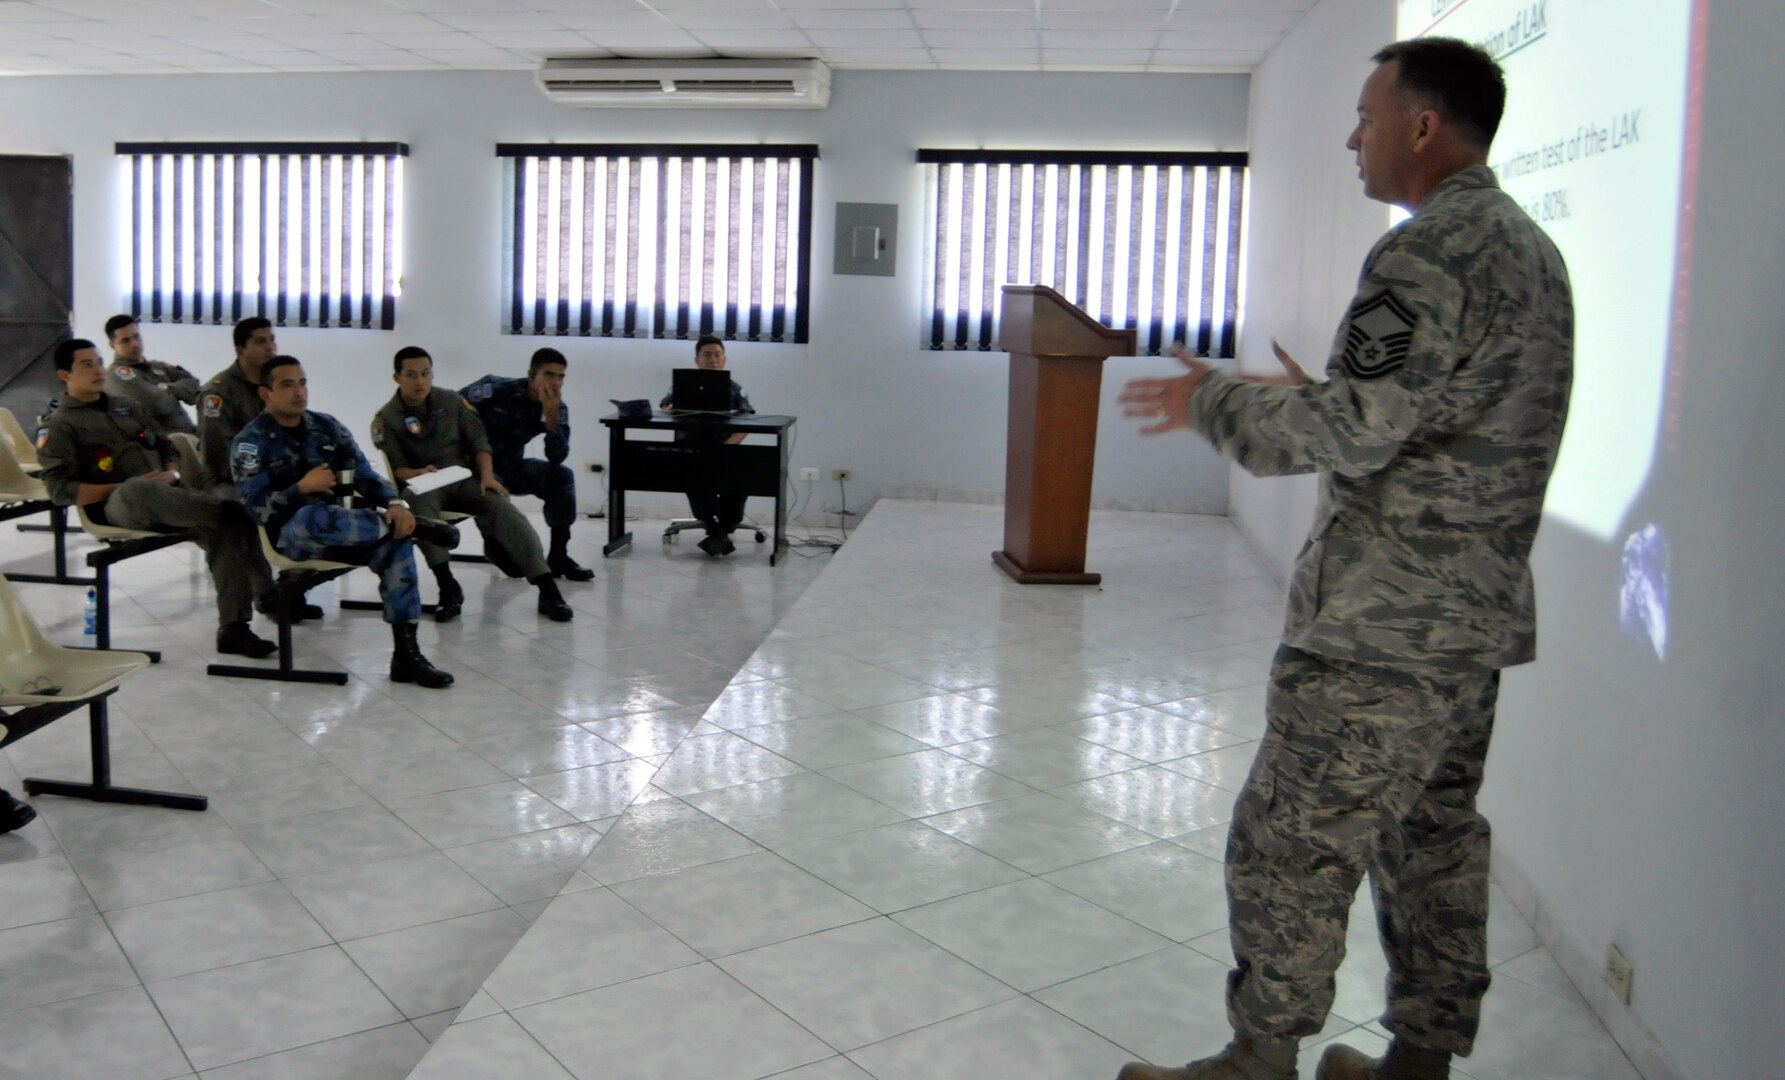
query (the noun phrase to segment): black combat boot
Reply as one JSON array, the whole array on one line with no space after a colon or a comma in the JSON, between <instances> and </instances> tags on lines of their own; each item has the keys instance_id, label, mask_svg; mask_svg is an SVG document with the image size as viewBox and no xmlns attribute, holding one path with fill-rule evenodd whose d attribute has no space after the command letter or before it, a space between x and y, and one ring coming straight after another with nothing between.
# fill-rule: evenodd
<instances>
[{"instance_id":1,"label":"black combat boot","mask_svg":"<svg viewBox=\"0 0 1785 1080\"><path fill-rule=\"evenodd\" d=\"M548 573L531 579L529 583L534 585L539 591L537 611L553 621L566 622L573 620L574 610L565 601L552 574Z\"/></svg>"},{"instance_id":2,"label":"black combat boot","mask_svg":"<svg viewBox=\"0 0 1785 1080\"><path fill-rule=\"evenodd\" d=\"M431 664L418 648L416 623L411 622L392 624L394 644L390 667L390 677L393 682L416 684L425 688L444 688L453 685L454 677Z\"/></svg>"},{"instance_id":3,"label":"black combat boot","mask_svg":"<svg viewBox=\"0 0 1785 1080\"><path fill-rule=\"evenodd\" d=\"M430 568L435 574L438 590L438 597L435 607L434 618L437 623L449 622L461 615L464 598L464 592L452 572L449 562L444 561Z\"/></svg>"},{"instance_id":4,"label":"black combat boot","mask_svg":"<svg viewBox=\"0 0 1785 1080\"><path fill-rule=\"evenodd\" d=\"M37 817L37 811L31 806L15 798L7 791L0 789L0 834L11 832L24 827Z\"/></svg>"},{"instance_id":5,"label":"black combat boot","mask_svg":"<svg viewBox=\"0 0 1785 1080\"><path fill-rule=\"evenodd\" d=\"M216 648L219 653L239 655L257 659L264 658L278 651L278 644L259 637L253 632L247 619L226 624L219 628L216 635Z\"/></svg>"},{"instance_id":6,"label":"black combat boot","mask_svg":"<svg viewBox=\"0 0 1785 1080\"><path fill-rule=\"evenodd\" d=\"M568 527L552 527L551 532L551 542L547 562L548 567L553 574L571 581L584 582L591 580L595 577L594 572L576 563L567 553L570 531Z\"/></svg>"},{"instance_id":7,"label":"black combat boot","mask_svg":"<svg viewBox=\"0 0 1785 1080\"><path fill-rule=\"evenodd\" d=\"M1452 1054L1444 1051L1412 1046L1395 1039L1383 1059L1372 1059L1352 1047L1340 1044L1329 1047L1323 1054L1316 1071L1316 1080L1448 1080Z\"/></svg>"},{"instance_id":8,"label":"black combat boot","mask_svg":"<svg viewBox=\"0 0 1785 1080\"><path fill-rule=\"evenodd\" d=\"M430 544L450 551L458 546L460 538L457 527L447 522L431 518L416 517L411 539Z\"/></svg>"},{"instance_id":9,"label":"black combat boot","mask_svg":"<svg viewBox=\"0 0 1785 1080\"><path fill-rule=\"evenodd\" d=\"M322 619L325 613L321 607L306 602L301 593L294 592L289 598L290 602L288 617L291 624ZM254 606L256 611L266 617L277 621L279 617L277 586L257 597Z\"/></svg>"}]
</instances>

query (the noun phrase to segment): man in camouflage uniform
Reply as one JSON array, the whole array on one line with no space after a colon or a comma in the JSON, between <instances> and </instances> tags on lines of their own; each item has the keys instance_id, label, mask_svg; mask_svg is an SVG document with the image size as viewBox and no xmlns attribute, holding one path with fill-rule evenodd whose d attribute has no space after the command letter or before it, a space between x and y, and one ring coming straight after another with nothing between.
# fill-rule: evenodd
<instances>
[{"instance_id":1,"label":"man in camouflage uniform","mask_svg":"<svg viewBox=\"0 0 1785 1080\"><path fill-rule=\"evenodd\" d=\"M449 549L457 545L457 530L445 522L415 517L382 475L373 470L344 425L331 416L307 409L307 382L301 364L293 357L275 356L260 367L265 412L250 421L230 447L232 474L249 515L272 536L279 551L293 560L322 560L366 565L378 574L385 621L392 626L394 646L390 667L390 679L436 689L452 685L453 676L434 667L419 650L415 627L421 611L411 536ZM337 493L337 475L350 471L352 484ZM359 505L342 505L345 498L353 498Z\"/></svg>"},{"instance_id":2,"label":"man in camouflage uniform","mask_svg":"<svg viewBox=\"0 0 1785 1080\"><path fill-rule=\"evenodd\" d=\"M1554 245L1498 186L1484 161L1505 100L1501 71L1489 56L1456 40L1430 39L1387 46L1364 86L1349 147L1357 156L1366 195L1416 212L1372 249L1321 383L1311 383L1280 350L1287 376L1237 379L1178 351L1186 376L1131 382L1122 395L1128 415L1159 418L1145 434L1191 426L1255 475L1323 474L1315 522L1291 581L1286 630L1273 667L1266 733L1229 830L1227 873L1233 955L1226 1006L1236 1037L1223 1053L1175 1070L1131 1063L1120 1080L1293 1080L1298 1040L1320 1030L1332 1001L1350 901L1368 871L1390 973L1385 1024L1395 1039L1382 1061L1336 1046L1321 1058L1319 1080L1424 1080L1449 1076L1450 1057L1470 1053L1489 976L1484 956L1490 829L1476 809L1501 669L1535 657L1534 599L1528 559L1565 418L1572 371L1572 300L1566 269Z\"/></svg>"},{"instance_id":3,"label":"man in camouflage uniform","mask_svg":"<svg viewBox=\"0 0 1785 1080\"><path fill-rule=\"evenodd\" d=\"M278 352L272 322L258 315L240 320L232 329L236 360L201 386L199 393L197 424L200 456L206 475L198 480L221 497L240 498L231 474L230 447L235 438L265 407L258 391L261 367ZM325 614L319 606L300 602L288 613L294 622L321 619ZM266 594L257 603L258 610L270 617L276 615L272 594ZM264 565L265 561L256 547L255 558Z\"/></svg>"},{"instance_id":4,"label":"man in camouflage uniform","mask_svg":"<svg viewBox=\"0 0 1785 1080\"><path fill-rule=\"evenodd\" d=\"M554 574L572 581L591 581L594 572L576 563L567 552L571 529L577 515L574 474L563 463L569 452L570 427L567 408L561 398L568 363L560 351L547 347L533 353L526 379L488 375L459 391L478 411L490 440L496 476L509 493L538 495L545 503L544 514L551 536L547 564ZM543 434L546 460L522 457L527 443Z\"/></svg>"},{"instance_id":5,"label":"man in camouflage uniform","mask_svg":"<svg viewBox=\"0 0 1785 1080\"><path fill-rule=\"evenodd\" d=\"M217 593L219 624L215 645L220 653L262 658L278 647L254 634L250 626L253 598L271 583L253 526L237 502L182 485L174 466L178 452L152 417L133 401L106 392L107 372L92 342L72 338L57 345L53 362L65 389L60 407L47 418L45 442L40 452L41 477L55 504L81 506L96 523L138 530L163 529L189 533L204 550Z\"/></svg>"},{"instance_id":6,"label":"man in camouflage uniform","mask_svg":"<svg viewBox=\"0 0 1785 1080\"><path fill-rule=\"evenodd\" d=\"M415 514L436 518L443 509L473 515L490 551L500 550L503 562L516 566L539 591L538 612L557 622L570 621L575 613L561 595L533 527L508 498L506 490L494 474L489 440L476 410L455 392L434 386L431 356L419 347L407 346L395 353L393 378L399 389L372 420L372 442L386 454L394 479L402 483L446 467L463 466L474 474L458 483L409 497ZM463 591L452 572L448 551L424 542L419 546L440 587L435 620L448 622L462 611Z\"/></svg>"},{"instance_id":7,"label":"man in camouflage uniform","mask_svg":"<svg viewBox=\"0 0 1785 1080\"><path fill-rule=\"evenodd\" d=\"M198 379L181 366L165 362L146 359L140 329L134 316L119 314L106 321L105 330L115 357L107 373L106 392L113 397L127 398L140 406L165 432L194 434L197 428L184 406L197 404L199 389Z\"/></svg>"}]
</instances>

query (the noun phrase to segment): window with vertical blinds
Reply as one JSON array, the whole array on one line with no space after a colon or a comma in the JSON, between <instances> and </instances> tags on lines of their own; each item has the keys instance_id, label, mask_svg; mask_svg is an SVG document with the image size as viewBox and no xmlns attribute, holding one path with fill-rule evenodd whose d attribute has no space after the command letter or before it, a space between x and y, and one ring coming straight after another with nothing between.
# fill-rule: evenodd
<instances>
[{"instance_id":1,"label":"window with vertical blinds","mask_svg":"<svg viewBox=\"0 0 1785 1080\"><path fill-rule=\"evenodd\" d=\"M1200 356L1233 357L1237 333L1246 155L1242 153L996 151L918 150L918 161L926 167L926 239L923 292L927 308L921 338L928 349L995 349L1003 284L1041 284L1055 289L1106 326L1137 330L1140 348L1155 355L1179 340Z\"/></svg>"},{"instance_id":2,"label":"window with vertical blinds","mask_svg":"<svg viewBox=\"0 0 1785 1080\"><path fill-rule=\"evenodd\" d=\"M506 230L504 331L516 334L689 338L708 333L735 340L806 342L808 335L812 175L818 147L809 145L502 144L496 150L505 163Z\"/></svg>"},{"instance_id":3,"label":"window with vertical blinds","mask_svg":"<svg viewBox=\"0 0 1785 1080\"><path fill-rule=\"evenodd\" d=\"M265 316L277 325L393 329L400 286L404 143L119 143L115 148L128 175L124 189L129 203L128 304L137 318L157 322L229 324L249 316Z\"/></svg>"}]
</instances>

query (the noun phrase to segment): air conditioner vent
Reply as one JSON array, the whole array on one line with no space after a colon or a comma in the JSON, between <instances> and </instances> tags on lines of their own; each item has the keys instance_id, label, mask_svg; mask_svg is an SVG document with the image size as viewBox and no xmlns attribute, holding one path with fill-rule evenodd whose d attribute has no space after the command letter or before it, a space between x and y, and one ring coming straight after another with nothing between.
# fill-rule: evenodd
<instances>
[{"instance_id":1,"label":"air conditioner vent","mask_svg":"<svg viewBox=\"0 0 1785 1080\"><path fill-rule=\"evenodd\" d=\"M578 107L743 108L824 108L829 101L830 69L818 60L737 60L731 59L655 60L556 58L546 60L536 75L543 91L554 101Z\"/></svg>"}]
</instances>

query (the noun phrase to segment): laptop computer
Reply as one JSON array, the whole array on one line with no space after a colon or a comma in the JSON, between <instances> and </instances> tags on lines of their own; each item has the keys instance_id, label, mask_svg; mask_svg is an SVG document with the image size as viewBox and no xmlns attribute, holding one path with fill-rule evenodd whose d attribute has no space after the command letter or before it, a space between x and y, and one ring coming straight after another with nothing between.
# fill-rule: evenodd
<instances>
[{"instance_id":1,"label":"laptop computer","mask_svg":"<svg viewBox=\"0 0 1785 1080\"><path fill-rule=\"evenodd\" d=\"M672 372L671 410L675 412L712 412L729 414L732 409L731 375L728 371L697 368L676 368Z\"/></svg>"}]
</instances>

